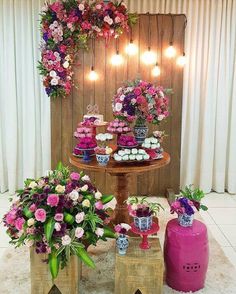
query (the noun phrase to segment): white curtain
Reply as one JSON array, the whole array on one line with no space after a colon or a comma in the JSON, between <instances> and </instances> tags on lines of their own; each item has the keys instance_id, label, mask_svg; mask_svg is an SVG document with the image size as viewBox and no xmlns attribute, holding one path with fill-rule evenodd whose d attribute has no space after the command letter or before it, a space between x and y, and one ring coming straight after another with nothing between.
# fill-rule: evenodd
<instances>
[{"instance_id":1,"label":"white curtain","mask_svg":"<svg viewBox=\"0 0 236 294\"><path fill-rule=\"evenodd\" d=\"M182 129L181 172L181 185L193 183L200 186L204 191L209 192L213 189L218 192L223 192L227 190L231 193L236 193L236 0L125 0L130 11L142 13L185 13L188 20L185 39L185 49L188 60L184 70L184 87L183 96Z\"/></svg>"},{"instance_id":2,"label":"white curtain","mask_svg":"<svg viewBox=\"0 0 236 294\"><path fill-rule=\"evenodd\" d=\"M39 176L46 170L50 168L50 102L44 93L41 83L37 68L37 61L40 55L38 50L40 38L39 29L39 12L43 4L44 0L0 0L0 191L3 192L8 189L12 193L23 184L23 180L28 177L35 177Z\"/></svg>"}]
</instances>

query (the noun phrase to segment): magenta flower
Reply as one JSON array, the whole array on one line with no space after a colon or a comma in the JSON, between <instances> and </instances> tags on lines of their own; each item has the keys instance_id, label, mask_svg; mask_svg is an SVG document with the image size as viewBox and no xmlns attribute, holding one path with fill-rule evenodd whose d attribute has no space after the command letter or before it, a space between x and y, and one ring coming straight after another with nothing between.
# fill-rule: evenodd
<instances>
[{"instance_id":1,"label":"magenta flower","mask_svg":"<svg viewBox=\"0 0 236 294\"><path fill-rule=\"evenodd\" d=\"M33 204L29 207L29 209L31 212L35 212L36 208L36 206L37 205Z\"/></svg>"},{"instance_id":2,"label":"magenta flower","mask_svg":"<svg viewBox=\"0 0 236 294\"><path fill-rule=\"evenodd\" d=\"M15 221L15 226L18 231L22 230L23 226L23 225L25 222L24 218L17 218Z\"/></svg>"},{"instance_id":3,"label":"magenta flower","mask_svg":"<svg viewBox=\"0 0 236 294\"><path fill-rule=\"evenodd\" d=\"M7 224L12 225L14 225L16 217L16 210L14 209L10 211L9 211L7 215L6 216L6 220Z\"/></svg>"},{"instance_id":4,"label":"magenta flower","mask_svg":"<svg viewBox=\"0 0 236 294\"><path fill-rule=\"evenodd\" d=\"M36 220L41 222L45 222L46 218L46 211L44 209L40 208L35 211L35 216Z\"/></svg>"},{"instance_id":5,"label":"magenta flower","mask_svg":"<svg viewBox=\"0 0 236 294\"><path fill-rule=\"evenodd\" d=\"M47 199L47 205L51 206L52 207L56 207L58 205L59 201L59 196L56 194L49 194L48 198Z\"/></svg>"},{"instance_id":6,"label":"magenta flower","mask_svg":"<svg viewBox=\"0 0 236 294\"><path fill-rule=\"evenodd\" d=\"M72 172L70 176L71 179L74 180L78 181L80 178L80 174L75 172Z\"/></svg>"},{"instance_id":7,"label":"magenta flower","mask_svg":"<svg viewBox=\"0 0 236 294\"><path fill-rule=\"evenodd\" d=\"M137 87L134 89L134 94L138 96L142 94L141 88Z\"/></svg>"},{"instance_id":8,"label":"magenta flower","mask_svg":"<svg viewBox=\"0 0 236 294\"><path fill-rule=\"evenodd\" d=\"M56 213L54 217L55 220L58 221L63 221L63 217L64 217L63 213Z\"/></svg>"},{"instance_id":9,"label":"magenta flower","mask_svg":"<svg viewBox=\"0 0 236 294\"><path fill-rule=\"evenodd\" d=\"M95 205L96 209L101 210L103 209L103 203L100 201L96 202Z\"/></svg>"}]
</instances>

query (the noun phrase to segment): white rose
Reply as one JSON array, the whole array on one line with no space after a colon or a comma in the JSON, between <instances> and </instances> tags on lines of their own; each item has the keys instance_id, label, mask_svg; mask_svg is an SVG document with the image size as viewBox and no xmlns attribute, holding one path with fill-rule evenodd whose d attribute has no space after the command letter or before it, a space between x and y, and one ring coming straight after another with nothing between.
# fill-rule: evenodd
<instances>
[{"instance_id":1,"label":"white rose","mask_svg":"<svg viewBox=\"0 0 236 294\"><path fill-rule=\"evenodd\" d=\"M116 16L115 19L115 23L117 23L121 22L121 21L120 17Z\"/></svg>"},{"instance_id":2,"label":"white rose","mask_svg":"<svg viewBox=\"0 0 236 294\"><path fill-rule=\"evenodd\" d=\"M60 55L58 52L54 52L54 56L57 58L61 56Z\"/></svg>"},{"instance_id":3,"label":"white rose","mask_svg":"<svg viewBox=\"0 0 236 294\"><path fill-rule=\"evenodd\" d=\"M104 22L107 22L108 23L110 19L110 17L109 16L105 16L104 18Z\"/></svg>"},{"instance_id":4,"label":"white rose","mask_svg":"<svg viewBox=\"0 0 236 294\"><path fill-rule=\"evenodd\" d=\"M109 25L112 25L113 24L113 20L111 18L107 21Z\"/></svg>"},{"instance_id":5,"label":"white rose","mask_svg":"<svg viewBox=\"0 0 236 294\"><path fill-rule=\"evenodd\" d=\"M125 95L123 94L118 98L122 101L123 101L125 97Z\"/></svg>"},{"instance_id":6,"label":"white rose","mask_svg":"<svg viewBox=\"0 0 236 294\"><path fill-rule=\"evenodd\" d=\"M84 8L84 4L79 4L78 9L79 7L79 10L83 11L85 7Z\"/></svg>"},{"instance_id":7,"label":"white rose","mask_svg":"<svg viewBox=\"0 0 236 294\"><path fill-rule=\"evenodd\" d=\"M57 78L53 78L50 83L52 84L50 85L55 85L53 86L58 85L58 79Z\"/></svg>"},{"instance_id":8,"label":"white rose","mask_svg":"<svg viewBox=\"0 0 236 294\"><path fill-rule=\"evenodd\" d=\"M34 240L30 239L26 239L25 241L24 239L24 244L28 247L30 247L34 245Z\"/></svg>"},{"instance_id":9,"label":"white rose","mask_svg":"<svg viewBox=\"0 0 236 294\"><path fill-rule=\"evenodd\" d=\"M84 212L79 212L81 213L77 213L77 215L75 217L76 222L79 223L80 223L84 220L85 214Z\"/></svg>"},{"instance_id":10,"label":"white rose","mask_svg":"<svg viewBox=\"0 0 236 294\"><path fill-rule=\"evenodd\" d=\"M57 76L57 73L53 70L51 71L50 72L50 77L54 77L53 78Z\"/></svg>"},{"instance_id":11,"label":"white rose","mask_svg":"<svg viewBox=\"0 0 236 294\"><path fill-rule=\"evenodd\" d=\"M54 226L54 227L56 231L60 231L61 230L61 226L60 223L56 222Z\"/></svg>"},{"instance_id":12,"label":"white rose","mask_svg":"<svg viewBox=\"0 0 236 294\"><path fill-rule=\"evenodd\" d=\"M55 189L56 191L56 192L60 193L64 193L65 191L65 186L59 185L57 185Z\"/></svg>"},{"instance_id":13,"label":"white rose","mask_svg":"<svg viewBox=\"0 0 236 294\"><path fill-rule=\"evenodd\" d=\"M158 121L160 121L164 119L166 117L163 115L159 115L158 117Z\"/></svg>"},{"instance_id":14,"label":"white rose","mask_svg":"<svg viewBox=\"0 0 236 294\"><path fill-rule=\"evenodd\" d=\"M78 200L79 196L79 193L75 190L73 190L69 195L70 199L74 201Z\"/></svg>"},{"instance_id":15,"label":"white rose","mask_svg":"<svg viewBox=\"0 0 236 294\"><path fill-rule=\"evenodd\" d=\"M42 8L42 12L47 12L48 10L48 6L46 2L45 4Z\"/></svg>"},{"instance_id":16,"label":"white rose","mask_svg":"<svg viewBox=\"0 0 236 294\"><path fill-rule=\"evenodd\" d=\"M64 69L65 68L68 68L69 66L69 62L67 61L66 60L63 64Z\"/></svg>"},{"instance_id":17,"label":"white rose","mask_svg":"<svg viewBox=\"0 0 236 294\"><path fill-rule=\"evenodd\" d=\"M83 186L82 186L80 190L83 191L83 192L88 190L88 185L87 184Z\"/></svg>"},{"instance_id":18,"label":"white rose","mask_svg":"<svg viewBox=\"0 0 236 294\"><path fill-rule=\"evenodd\" d=\"M63 244L65 246L70 244L71 243L71 239L69 235L66 235L61 238L62 242L62 246Z\"/></svg>"},{"instance_id":19,"label":"white rose","mask_svg":"<svg viewBox=\"0 0 236 294\"><path fill-rule=\"evenodd\" d=\"M34 225L35 221L33 218L29 218L31 219L28 219L27 224L29 227L33 225Z\"/></svg>"},{"instance_id":20,"label":"white rose","mask_svg":"<svg viewBox=\"0 0 236 294\"><path fill-rule=\"evenodd\" d=\"M90 181L90 177L88 175L84 175L81 179L83 180L81 181Z\"/></svg>"},{"instance_id":21,"label":"white rose","mask_svg":"<svg viewBox=\"0 0 236 294\"><path fill-rule=\"evenodd\" d=\"M121 227L127 230L128 232L131 228L131 226L125 223L121 223Z\"/></svg>"},{"instance_id":22,"label":"white rose","mask_svg":"<svg viewBox=\"0 0 236 294\"><path fill-rule=\"evenodd\" d=\"M84 229L80 227L77 227L75 230L75 235L79 240L84 234Z\"/></svg>"},{"instance_id":23,"label":"white rose","mask_svg":"<svg viewBox=\"0 0 236 294\"><path fill-rule=\"evenodd\" d=\"M104 229L100 228L97 228L95 232L95 233L98 237L102 237L104 233Z\"/></svg>"},{"instance_id":24,"label":"white rose","mask_svg":"<svg viewBox=\"0 0 236 294\"><path fill-rule=\"evenodd\" d=\"M37 183L35 181L31 181L29 185L29 188L35 189L33 188L37 187Z\"/></svg>"},{"instance_id":25,"label":"white rose","mask_svg":"<svg viewBox=\"0 0 236 294\"><path fill-rule=\"evenodd\" d=\"M97 200L101 199L102 195L100 191L98 191L95 193L95 197Z\"/></svg>"},{"instance_id":26,"label":"white rose","mask_svg":"<svg viewBox=\"0 0 236 294\"><path fill-rule=\"evenodd\" d=\"M90 201L87 199L86 199L82 202L82 206L85 207L90 207Z\"/></svg>"},{"instance_id":27,"label":"white rose","mask_svg":"<svg viewBox=\"0 0 236 294\"><path fill-rule=\"evenodd\" d=\"M118 102L118 103L115 104L115 110L117 111L121 111L122 107L122 104Z\"/></svg>"}]
</instances>

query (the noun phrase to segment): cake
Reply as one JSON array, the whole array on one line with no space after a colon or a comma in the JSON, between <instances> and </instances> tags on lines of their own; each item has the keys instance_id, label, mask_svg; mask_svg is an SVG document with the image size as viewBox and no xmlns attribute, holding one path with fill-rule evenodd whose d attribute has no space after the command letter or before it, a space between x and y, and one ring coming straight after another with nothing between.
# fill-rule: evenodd
<instances>
[{"instance_id":1,"label":"cake","mask_svg":"<svg viewBox=\"0 0 236 294\"><path fill-rule=\"evenodd\" d=\"M83 120L86 121L88 120L94 122L95 125L100 124L101 124L104 122L104 118L103 115L99 114L87 114L83 116Z\"/></svg>"}]
</instances>

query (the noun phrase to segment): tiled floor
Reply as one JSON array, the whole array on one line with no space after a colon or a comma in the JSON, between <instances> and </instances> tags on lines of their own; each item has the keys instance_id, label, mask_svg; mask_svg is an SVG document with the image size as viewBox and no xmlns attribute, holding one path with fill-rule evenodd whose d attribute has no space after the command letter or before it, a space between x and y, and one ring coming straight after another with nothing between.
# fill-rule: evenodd
<instances>
[{"instance_id":1,"label":"tiled floor","mask_svg":"<svg viewBox=\"0 0 236 294\"><path fill-rule=\"evenodd\" d=\"M207 212L201 212L202 217L215 238L222 248L225 254L236 268L236 195L211 193L205 196L204 202L209 208ZM9 245L9 239L5 232L4 226L0 222L0 259L4 252ZM0 220L5 212L9 206L8 198L9 198L8 194L0 194Z\"/></svg>"}]
</instances>

